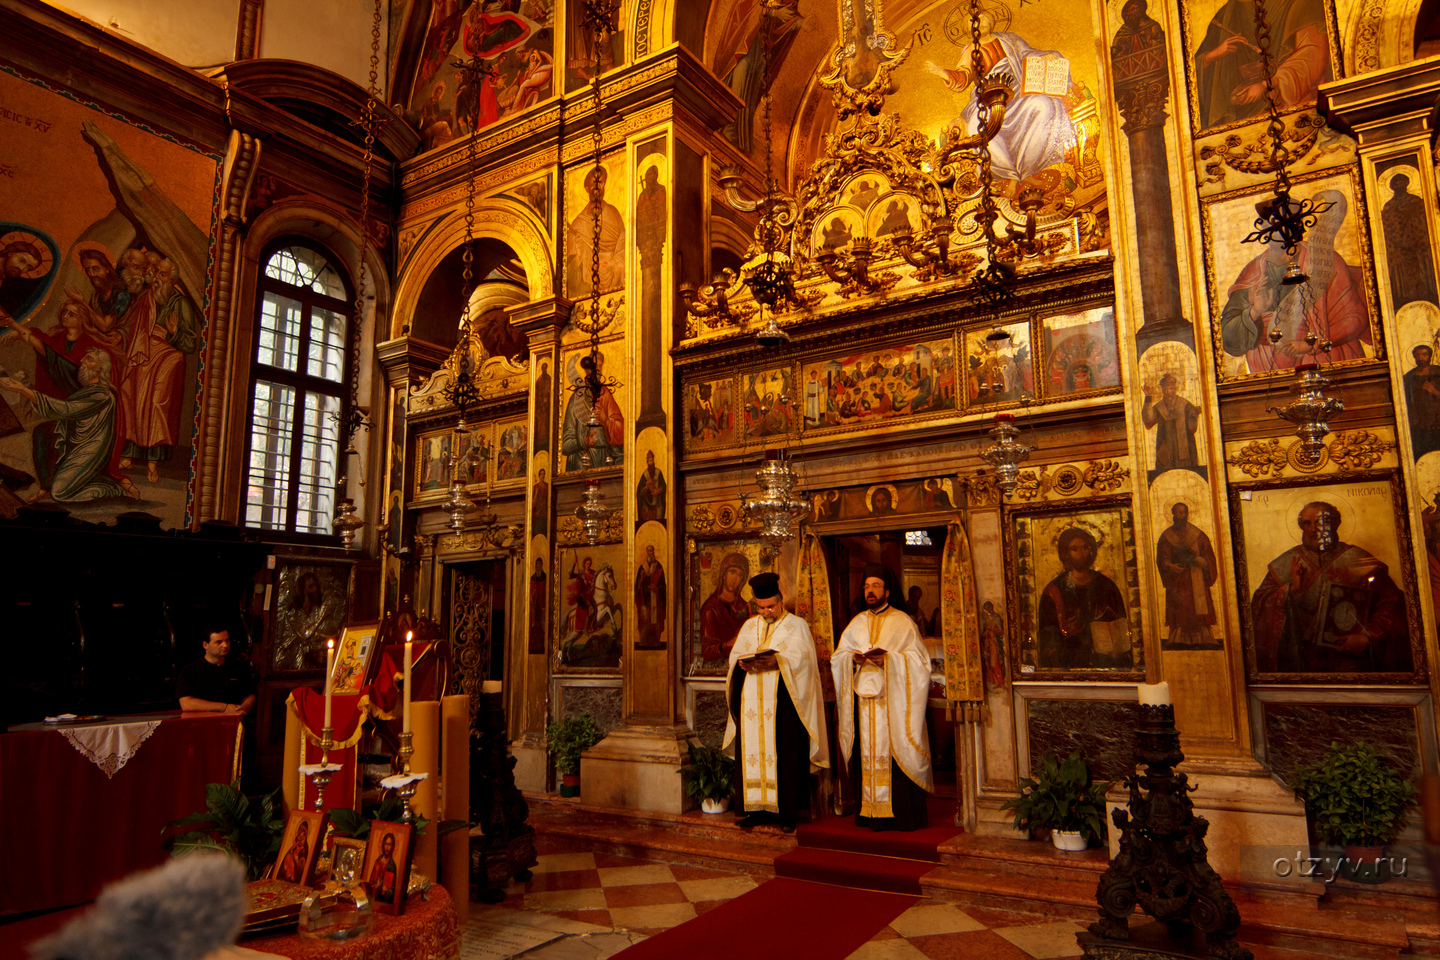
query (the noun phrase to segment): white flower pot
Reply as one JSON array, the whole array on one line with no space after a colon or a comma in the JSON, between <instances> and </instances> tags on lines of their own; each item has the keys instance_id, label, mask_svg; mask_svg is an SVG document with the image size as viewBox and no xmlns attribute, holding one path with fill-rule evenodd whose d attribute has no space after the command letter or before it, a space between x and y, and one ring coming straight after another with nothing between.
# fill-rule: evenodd
<instances>
[{"instance_id":1,"label":"white flower pot","mask_svg":"<svg viewBox=\"0 0 1440 960\"><path fill-rule=\"evenodd\" d=\"M729 797L715 798L704 798L701 802L701 808L704 813L709 814L718 814L727 812L729 807Z\"/></svg>"},{"instance_id":2,"label":"white flower pot","mask_svg":"<svg viewBox=\"0 0 1440 960\"><path fill-rule=\"evenodd\" d=\"M1052 842L1056 849L1067 851L1084 851L1089 844L1081 831L1052 830L1051 835Z\"/></svg>"}]
</instances>

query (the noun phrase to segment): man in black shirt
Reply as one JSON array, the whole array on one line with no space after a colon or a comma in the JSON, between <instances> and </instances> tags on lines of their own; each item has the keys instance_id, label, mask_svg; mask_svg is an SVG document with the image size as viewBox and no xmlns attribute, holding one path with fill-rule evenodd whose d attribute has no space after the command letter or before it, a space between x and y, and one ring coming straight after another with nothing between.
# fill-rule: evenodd
<instances>
[{"instance_id":1,"label":"man in black shirt","mask_svg":"<svg viewBox=\"0 0 1440 960\"><path fill-rule=\"evenodd\" d=\"M202 645L206 654L180 669L177 682L177 695L181 710L188 712L213 712L245 715L254 707L256 687L248 660L241 656L230 657L230 637L227 629L211 630Z\"/></svg>"}]
</instances>

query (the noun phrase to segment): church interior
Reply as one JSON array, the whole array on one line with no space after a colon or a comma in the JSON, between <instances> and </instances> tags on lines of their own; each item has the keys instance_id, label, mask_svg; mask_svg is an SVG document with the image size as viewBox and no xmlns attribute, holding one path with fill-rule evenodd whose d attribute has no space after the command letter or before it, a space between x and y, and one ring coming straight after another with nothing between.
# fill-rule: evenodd
<instances>
[{"instance_id":1,"label":"church interior","mask_svg":"<svg viewBox=\"0 0 1440 960\"><path fill-rule=\"evenodd\" d=\"M238 853L250 885L240 957L704 957L1392 957L1440 954L1440 775L1436 611L1440 604L1440 152L1440 1L1397 0L0 0L0 541L5 695L0 700L0 960L83 921L105 885L200 846ZM193 685L228 668L243 701ZM245 832L263 815L270 849Z\"/></svg>"}]
</instances>

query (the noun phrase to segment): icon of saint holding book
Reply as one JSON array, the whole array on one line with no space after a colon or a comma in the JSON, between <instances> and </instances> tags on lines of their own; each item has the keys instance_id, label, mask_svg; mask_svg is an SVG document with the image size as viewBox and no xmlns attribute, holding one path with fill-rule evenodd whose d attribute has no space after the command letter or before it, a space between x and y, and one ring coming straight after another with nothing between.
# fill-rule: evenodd
<instances>
[{"instance_id":1,"label":"icon of saint holding book","mask_svg":"<svg viewBox=\"0 0 1440 960\"><path fill-rule=\"evenodd\" d=\"M1022 180L1062 161L1079 140L1067 106L1071 83L1069 60L1054 50L1037 50L1015 33L995 30L995 14L982 10L979 15L982 80L1005 75L1012 92L998 135L990 142L992 173L999 180ZM969 88L970 96L954 123L970 134L977 132L979 108L971 53L974 44L965 44L955 68L945 68L927 60L926 70L942 79L948 88L958 94Z\"/></svg>"}]
</instances>

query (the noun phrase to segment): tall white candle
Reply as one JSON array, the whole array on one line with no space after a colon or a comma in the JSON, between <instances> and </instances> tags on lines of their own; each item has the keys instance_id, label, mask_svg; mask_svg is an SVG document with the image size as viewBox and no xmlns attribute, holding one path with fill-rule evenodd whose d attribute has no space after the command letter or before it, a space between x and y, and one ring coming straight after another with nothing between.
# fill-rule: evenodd
<instances>
[{"instance_id":1,"label":"tall white candle","mask_svg":"<svg viewBox=\"0 0 1440 960\"><path fill-rule=\"evenodd\" d=\"M413 632L407 632L404 648L403 715L403 732L410 732L412 651Z\"/></svg>"},{"instance_id":2,"label":"tall white candle","mask_svg":"<svg viewBox=\"0 0 1440 960\"><path fill-rule=\"evenodd\" d=\"M1170 705L1171 701L1168 681L1157 684L1137 684L1138 703L1142 704L1157 705Z\"/></svg>"},{"instance_id":3,"label":"tall white candle","mask_svg":"<svg viewBox=\"0 0 1440 960\"><path fill-rule=\"evenodd\" d=\"M327 641L327 662L325 684L325 695L324 728L332 728L332 704L334 661L335 654L333 637Z\"/></svg>"}]
</instances>

